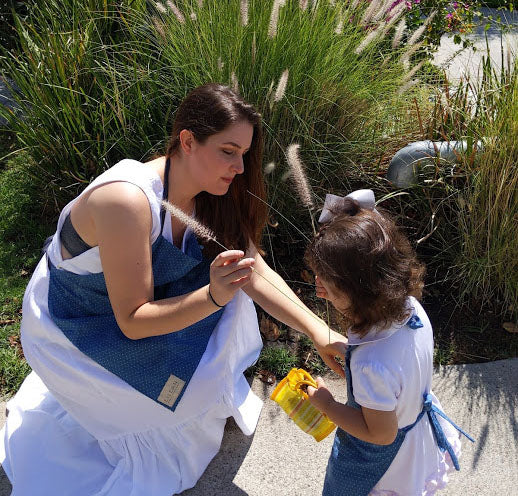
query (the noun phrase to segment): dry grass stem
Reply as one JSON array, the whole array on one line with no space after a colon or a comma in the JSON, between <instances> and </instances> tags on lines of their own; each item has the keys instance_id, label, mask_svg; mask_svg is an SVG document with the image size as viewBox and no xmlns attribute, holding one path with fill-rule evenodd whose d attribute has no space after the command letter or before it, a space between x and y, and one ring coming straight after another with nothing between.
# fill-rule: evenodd
<instances>
[{"instance_id":1,"label":"dry grass stem","mask_svg":"<svg viewBox=\"0 0 518 496\"><path fill-rule=\"evenodd\" d=\"M288 80L289 72L288 68L284 70L280 78L273 98L274 102L277 102L281 100L284 96Z\"/></svg>"},{"instance_id":2,"label":"dry grass stem","mask_svg":"<svg viewBox=\"0 0 518 496\"><path fill-rule=\"evenodd\" d=\"M287 150L287 158L291 171L291 176L298 194L304 205L310 209L314 208L314 205L311 191L307 177L304 171L304 168L299 156L300 144L291 144Z\"/></svg>"}]
</instances>

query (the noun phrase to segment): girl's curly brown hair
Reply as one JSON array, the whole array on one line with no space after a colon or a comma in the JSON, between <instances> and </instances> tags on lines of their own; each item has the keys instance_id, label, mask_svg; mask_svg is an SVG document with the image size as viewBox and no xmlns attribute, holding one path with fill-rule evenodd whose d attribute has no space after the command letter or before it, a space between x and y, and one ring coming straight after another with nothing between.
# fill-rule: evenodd
<instances>
[{"instance_id":1,"label":"girl's curly brown hair","mask_svg":"<svg viewBox=\"0 0 518 496\"><path fill-rule=\"evenodd\" d=\"M360 208L355 200L344 198L339 206L334 208L335 217L321 228L308 247L305 254L305 261L315 274L334 286L337 290L347 295L351 302L350 311L344 317L352 332L362 337L373 328L380 330L395 322L403 321L407 317L408 311L407 300L408 296L421 297L423 285L424 265L419 263L409 241L386 212L377 210L372 211Z\"/></svg>"}]
</instances>

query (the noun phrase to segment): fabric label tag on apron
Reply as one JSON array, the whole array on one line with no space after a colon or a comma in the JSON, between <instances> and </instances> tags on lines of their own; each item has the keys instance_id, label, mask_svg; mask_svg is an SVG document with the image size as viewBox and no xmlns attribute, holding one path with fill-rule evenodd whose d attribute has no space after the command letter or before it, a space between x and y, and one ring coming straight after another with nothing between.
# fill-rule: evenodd
<instances>
[{"instance_id":1,"label":"fabric label tag on apron","mask_svg":"<svg viewBox=\"0 0 518 496\"><path fill-rule=\"evenodd\" d=\"M165 384L158 398L158 401L170 407L172 407L183 388L185 384L185 381L171 374L169 378Z\"/></svg>"}]
</instances>

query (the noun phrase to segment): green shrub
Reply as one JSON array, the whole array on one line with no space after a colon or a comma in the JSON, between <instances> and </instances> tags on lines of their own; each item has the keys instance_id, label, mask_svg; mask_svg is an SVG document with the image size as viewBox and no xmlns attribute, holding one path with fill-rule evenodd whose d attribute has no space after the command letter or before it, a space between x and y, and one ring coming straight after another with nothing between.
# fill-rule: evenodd
<instances>
[{"instance_id":1,"label":"green shrub","mask_svg":"<svg viewBox=\"0 0 518 496\"><path fill-rule=\"evenodd\" d=\"M0 171L0 272L4 277L8 277L21 268L31 268L39 257L42 244L45 238L49 233L49 227L44 223L50 206L40 203L42 183L34 179L33 172L35 163L27 153L21 153L8 161L4 170Z\"/></svg>"},{"instance_id":2,"label":"green shrub","mask_svg":"<svg viewBox=\"0 0 518 496\"><path fill-rule=\"evenodd\" d=\"M291 369L297 365L297 357L290 352L290 350L283 347L279 347L267 346L269 347L264 347L256 365L256 369L264 369L274 374L279 379L285 376Z\"/></svg>"},{"instance_id":3,"label":"green shrub","mask_svg":"<svg viewBox=\"0 0 518 496\"><path fill-rule=\"evenodd\" d=\"M102 7L92 0L60 2L39 0L32 9L26 21L16 20L22 51L4 53L1 63L2 72L12 76L25 97L21 101L26 117L9 116L20 143L35 158L40 176L49 184L59 206L74 195L103 170L123 157L146 158L163 148L176 104L195 86L210 80L237 86L242 95L257 106L264 116L266 135L265 160L283 163L286 147L293 141L299 142L313 183L326 189L338 183L348 188L352 180L369 181L367 170L376 169L380 158L380 140L397 149L413 131L412 114L405 112L412 103L398 94L406 80L400 57L409 48L404 46L388 53L383 41L391 32L384 33L380 19L380 35L358 50L368 34L359 22L365 3L355 11L341 3L318 2L315 6L302 11L298 1L292 0L280 5L278 23L274 34L271 21L273 1L253 0L248 2L248 21L243 25L239 1L224 3L206 0L200 8L198 2L185 0L175 4L182 13L181 21L165 3L148 10L144 1L105 1ZM281 180L284 171L277 167L271 178L273 199L283 205L289 198ZM286 69L288 74L285 92L278 90L279 82Z\"/></svg>"}]
</instances>

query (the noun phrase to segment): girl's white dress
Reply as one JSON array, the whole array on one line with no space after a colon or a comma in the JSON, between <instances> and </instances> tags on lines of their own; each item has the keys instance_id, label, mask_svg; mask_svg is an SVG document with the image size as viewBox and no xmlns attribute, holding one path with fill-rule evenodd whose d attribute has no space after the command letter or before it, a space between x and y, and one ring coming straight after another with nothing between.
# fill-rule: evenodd
<instances>
[{"instance_id":1,"label":"girl's white dress","mask_svg":"<svg viewBox=\"0 0 518 496\"><path fill-rule=\"evenodd\" d=\"M262 345L254 304L244 292L239 291L225 309L211 336L204 354L177 408L172 412L141 393L79 351L63 334L50 318L48 307L49 272L46 257L42 257L32 277L24 297L21 336L25 356L33 371L24 382L16 395L8 404L8 419L0 435L0 461L13 486L12 496L144 496L171 496L194 486L220 447L226 420L231 415L246 435L253 434L263 403L250 389L242 372L257 360ZM163 190L162 182L153 169L133 160L123 160L97 178L84 192L107 182L124 181L138 185L148 197L153 223L150 243L154 242L160 234L160 206ZM58 233L75 200L61 212L56 233L47 253L55 266L80 274L102 272L98 246L71 259L62 260ZM172 241L169 213L165 222L163 236ZM183 242L192 234L188 229Z\"/></svg>"},{"instance_id":2,"label":"girl's white dress","mask_svg":"<svg viewBox=\"0 0 518 496\"><path fill-rule=\"evenodd\" d=\"M413 424L423 407L423 392L431 392L432 388L433 358L433 334L431 325L425 311L417 300L411 296L409 304L424 326L414 330L405 325L395 325L378 333L372 331L362 338L350 334L349 343L359 347L352 353L350 364L354 398L357 403L366 408L384 411L396 411L399 429ZM408 433L393 462L371 492L370 496L430 496L440 489L444 489L448 481L448 473L455 469L448 453L439 451L427 414ZM438 416L439 421L448 440L459 458L461 445L458 433L450 423ZM434 405L444 411L438 399L432 394Z\"/></svg>"}]
</instances>

